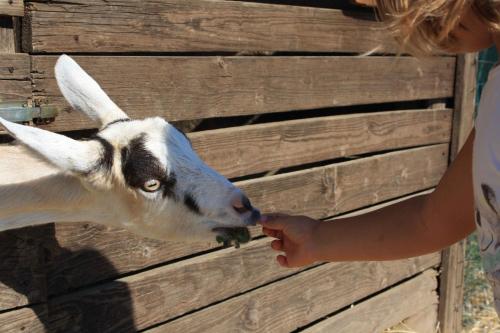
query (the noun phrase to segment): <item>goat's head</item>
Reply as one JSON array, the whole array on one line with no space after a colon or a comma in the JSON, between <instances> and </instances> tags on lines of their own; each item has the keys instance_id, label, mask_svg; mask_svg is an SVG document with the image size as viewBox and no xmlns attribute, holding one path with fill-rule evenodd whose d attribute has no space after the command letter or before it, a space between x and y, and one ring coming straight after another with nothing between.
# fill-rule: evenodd
<instances>
[{"instance_id":1,"label":"goat's head","mask_svg":"<svg viewBox=\"0 0 500 333\"><path fill-rule=\"evenodd\" d=\"M98 212L89 213L89 220L99 223L123 226L145 236L161 239L184 240L202 240L220 234L224 237L231 233L232 228L240 228L255 224L260 215L243 193L222 176L210 168L198 158L186 136L163 119L158 117L141 120L132 120L110 99L93 79L70 57L64 55L59 58L55 68L56 78L61 92L73 108L84 113L99 123L101 128L94 138L86 141L77 141L65 136L40 129L8 122L0 118L0 123L20 142L41 157L63 171L71 173L80 179L83 187L95 197L101 198L94 203Z\"/></svg>"}]
</instances>

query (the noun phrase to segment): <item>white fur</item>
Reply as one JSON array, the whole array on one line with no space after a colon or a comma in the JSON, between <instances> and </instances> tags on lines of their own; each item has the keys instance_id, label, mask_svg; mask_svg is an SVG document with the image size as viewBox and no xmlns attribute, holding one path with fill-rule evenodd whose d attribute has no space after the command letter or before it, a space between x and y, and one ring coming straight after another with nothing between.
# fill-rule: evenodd
<instances>
[{"instance_id":1,"label":"white fur","mask_svg":"<svg viewBox=\"0 0 500 333\"><path fill-rule=\"evenodd\" d=\"M58 60L55 67L55 73L60 91L73 108L84 113L92 119L99 122L102 126L118 119L129 118L107 95L100 87L73 59L66 55L61 55Z\"/></svg>"},{"instance_id":2,"label":"white fur","mask_svg":"<svg viewBox=\"0 0 500 333\"><path fill-rule=\"evenodd\" d=\"M0 124L14 137L48 161L64 171L69 171L84 172L91 168L96 161L100 154L100 148L98 143L89 141L85 142L77 141L65 136L36 128L17 124L8 121L0 117Z\"/></svg>"},{"instance_id":3,"label":"white fur","mask_svg":"<svg viewBox=\"0 0 500 333\"><path fill-rule=\"evenodd\" d=\"M16 124L0 119L0 123L5 128L37 157L50 163L56 168L40 177L27 177L24 182L17 177L12 177L16 181L9 181L8 177L0 175L0 230L9 229L50 222L89 221L112 226L120 226L144 236L160 239L183 240L198 240L213 238L213 228L246 226L253 223L251 212L239 213L233 207L241 205L243 194L226 179L200 160L183 134L160 117L114 123L97 134L111 144L115 151L112 170L96 168L105 151L98 141L79 141L40 129ZM63 94L73 106L105 125L114 120L127 118L126 114L116 106L90 77L69 56L61 56L56 66L56 78ZM152 192L128 186L122 171L121 150L137 137L143 137L146 150L158 160L167 175L175 174L176 182L173 195L164 196L162 191ZM33 162L33 156L19 157L0 161L0 172L20 170L26 174L26 165ZM187 193L194 198L202 214L193 213L183 202Z\"/></svg>"}]
</instances>

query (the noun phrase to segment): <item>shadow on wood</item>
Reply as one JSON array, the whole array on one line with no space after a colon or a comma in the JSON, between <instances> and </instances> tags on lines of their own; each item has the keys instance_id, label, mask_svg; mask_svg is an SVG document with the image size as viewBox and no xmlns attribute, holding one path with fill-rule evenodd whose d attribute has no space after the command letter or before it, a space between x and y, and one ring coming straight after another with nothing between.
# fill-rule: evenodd
<instances>
[{"instance_id":1,"label":"shadow on wood","mask_svg":"<svg viewBox=\"0 0 500 333\"><path fill-rule=\"evenodd\" d=\"M49 289L56 285L66 285L72 278L70 274L65 275L58 272L56 280L53 273L58 269L53 265L65 258L78 257L91 263L87 266L88 270L105 268L109 271L114 269L108 259L92 248L75 251L70 251L60 246L55 235L54 224L8 231L0 233L0 308L3 312L2 317L8 317L10 312L15 317L18 308L27 305L35 314L39 323L33 326L33 330L26 326L26 322L12 320L4 329L10 332L27 329L31 332L37 331L56 332L133 332L137 331L134 319L130 292L126 283L117 281L113 283L112 294L100 295L91 299L83 300L79 298L80 291L75 290L63 296L50 296ZM116 302L109 302L110 298L120 299ZM112 308L105 305L112 304Z\"/></svg>"}]
</instances>

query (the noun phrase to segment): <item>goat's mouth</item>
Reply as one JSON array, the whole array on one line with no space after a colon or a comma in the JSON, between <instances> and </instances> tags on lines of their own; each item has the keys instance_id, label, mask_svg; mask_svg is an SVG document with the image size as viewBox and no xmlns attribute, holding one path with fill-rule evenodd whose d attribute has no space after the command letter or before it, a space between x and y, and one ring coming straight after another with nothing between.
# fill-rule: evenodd
<instances>
[{"instance_id":1,"label":"goat's mouth","mask_svg":"<svg viewBox=\"0 0 500 333\"><path fill-rule=\"evenodd\" d=\"M216 239L217 243L223 243L224 246L230 246L234 241L234 247L239 248L241 243L248 243L251 237L248 228L244 227L218 227L211 230L217 234Z\"/></svg>"}]
</instances>

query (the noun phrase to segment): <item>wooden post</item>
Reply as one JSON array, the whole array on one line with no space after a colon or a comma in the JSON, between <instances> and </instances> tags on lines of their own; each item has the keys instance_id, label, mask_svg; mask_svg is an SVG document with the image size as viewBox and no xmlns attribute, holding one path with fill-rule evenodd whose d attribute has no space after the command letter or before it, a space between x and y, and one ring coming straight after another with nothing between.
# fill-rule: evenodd
<instances>
[{"instance_id":1,"label":"wooden post","mask_svg":"<svg viewBox=\"0 0 500 333\"><path fill-rule=\"evenodd\" d=\"M442 272L440 278L440 300L439 311L440 333L455 333L461 331L462 321L464 269L465 240L454 245L443 251L442 256ZM454 160L466 140L472 129L473 125L473 117L475 106L476 82L476 54L466 54L468 55L458 56L457 63L455 93L455 105L453 121L453 131L450 152L450 161Z\"/></svg>"}]
</instances>

